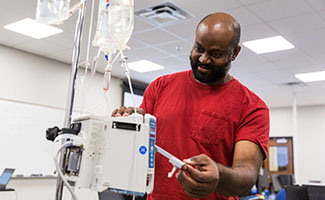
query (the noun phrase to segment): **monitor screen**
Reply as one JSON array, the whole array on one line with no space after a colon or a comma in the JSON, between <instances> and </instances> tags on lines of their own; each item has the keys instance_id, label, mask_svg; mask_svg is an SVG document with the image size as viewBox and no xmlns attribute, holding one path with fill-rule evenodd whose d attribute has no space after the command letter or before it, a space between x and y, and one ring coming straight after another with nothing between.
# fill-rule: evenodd
<instances>
[{"instance_id":1,"label":"monitor screen","mask_svg":"<svg viewBox=\"0 0 325 200\"><path fill-rule=\"evenodd\" d=\"M7 185L13 174L15 170L16 169L5 169L1 176L0 177L0 185L4 186Z\"/></svg>"}]
</instances>

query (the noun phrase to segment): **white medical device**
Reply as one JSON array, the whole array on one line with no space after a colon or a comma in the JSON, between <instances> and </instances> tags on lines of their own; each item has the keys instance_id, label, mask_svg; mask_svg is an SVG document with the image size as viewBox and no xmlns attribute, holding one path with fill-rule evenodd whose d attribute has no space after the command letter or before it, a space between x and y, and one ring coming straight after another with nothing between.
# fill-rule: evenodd
<instances>
[{"instance_id":1,"label":"white medical device","mask_svg":"<svg viewBox=\"0 0 325 200\"><path fill-rule=\"evenodd\" d=\"M79 139L75 137L71 137L69 145L65 145L65 155L60 155L65 157L63 172L64 178L73 183L75 187L82 188L88 188L100 192L108 189L112 191L130 195L143 196L145 193L150 194L154 186L154 171L155 151L156 129L156 120L154 116L146 114L144 118L141 114L133 114L126 117L109 117L85 116L74 119L74 125L78 126L80 131L77 136Z\"/></svg>"}]
</instances>

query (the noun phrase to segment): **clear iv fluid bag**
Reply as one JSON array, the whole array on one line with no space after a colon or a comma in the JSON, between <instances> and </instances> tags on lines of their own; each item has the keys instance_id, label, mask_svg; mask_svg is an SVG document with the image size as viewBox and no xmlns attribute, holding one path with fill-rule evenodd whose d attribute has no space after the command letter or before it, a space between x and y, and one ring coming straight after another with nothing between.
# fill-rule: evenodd
<instances>
[{"instance_id":1,"label":"clear iv fluid bag","mask_svg":"<svg viewBox=\"0 0 325 200\"><path fill-rule=\"evenodd\" d=\"M64 20L65 20L69 17L70 5L70 0L38 0L37 2L36 21L40 23L51 24L62 24Z\"/></svg>"},{"instance_id":2,"label":"clear iv fluid bag","mask_svg":"<svg viewBox=\"0 0 325 200\"><path fill-rule=\"evenodd\" d=\"M132 34L134 26L134 9L133 0L112 0L110 1L109 14L109 31L111 36L114 41L116 41L119 49L122 50L124 49L126 44L130 38Z\"/></svg>"},{"instance_id":3,"label":"clear iv fluid bag","mask_svg":"<svg viewBox=\"0 0 325 200\"><path fill-rule=\"evenodd\" d=\"M132 33L134 25L134 13L133 0L100 0L99 13L97 26L96 33L95 37L93 41L93 45L100 47L102 51L114 53L118 50L124 50L129 39Z\"/></svg>"},{"instance_id":4,"label":"clear iv fluid bag","mask_svg":"<svg viewBox=\"0 0 325 200\"><path fill-rule=\"evenodd\" d=\"M116 52L117 47L115 43L113 41L109 33L108 22L109 18L108 20L109 14L108 16L109 10L109 5L107 2L107 0L100 0L99 5L99 9L98 13L99 13L98 17L97 26L95 37L92 43L94 47L95 46L100 47L102 51L106 52L110 52L114 53L115 50Z\"/></svg>"}]
</instances>

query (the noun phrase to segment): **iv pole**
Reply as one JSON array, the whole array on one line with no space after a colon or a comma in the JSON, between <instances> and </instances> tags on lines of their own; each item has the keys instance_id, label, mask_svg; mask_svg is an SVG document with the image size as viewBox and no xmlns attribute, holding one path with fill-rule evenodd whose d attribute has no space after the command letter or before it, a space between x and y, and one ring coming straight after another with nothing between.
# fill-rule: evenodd
<instances>
[{"instance_id":1,"label":"iv pole","mask_svg":"<svg viewBox=\"0 0 325 200\"><path fill-rule=\"evenodd\" d=\"M80 53L80 48L82 36L86 6L86 0L80 0L80 4L77 22L76 25L74 37L74 43L72 59L71 71L69 84L69 88L66 108L65 113L64 127L66 128L70 128L71 122L71 118L73 110L74 97L75 93L75 87L78 69L79 65ZM56 200L62 200L63 186L63 180L58 175L57 179L56 192ZM62 156L61 156L59 164L62 169L64 161L64 157ZM61 155L63 155L63 151L65 150L62 150ZM63 143L65 142L67 141L63 141Z\"/></svg>"}]
</instances>

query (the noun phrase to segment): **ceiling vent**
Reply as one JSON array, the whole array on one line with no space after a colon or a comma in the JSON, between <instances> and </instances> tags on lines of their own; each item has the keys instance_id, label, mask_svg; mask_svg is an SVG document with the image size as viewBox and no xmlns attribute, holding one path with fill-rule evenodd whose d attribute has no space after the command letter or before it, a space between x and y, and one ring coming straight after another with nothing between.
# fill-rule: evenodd
<instances>
[{"instance_id":1,"label":"ceiling vent","mask_svg":"<svg viewBox=\"0 0 325 200\"><path fill-rule=\"evenodd\" d=\"M300 81L295 81L297 82L292 82L282 83L281 85L293 87L297 88L301 87L305 87L309 86L305 83Z\"/></svg>"},{"instance_id":2,"label":"ceiling vent","mask_svg":"<svg viewBox=\"0 0 325 200\"><path fill-rule=\"evenodd\" d=\"M190 19L194 18L194 16L185 11L173 4L169 2L161 4L155 6L140 10L135 12L136 15L148 22L159 26L164 26L171 25L183 22Z\"/></svg>"}]
</instances>

